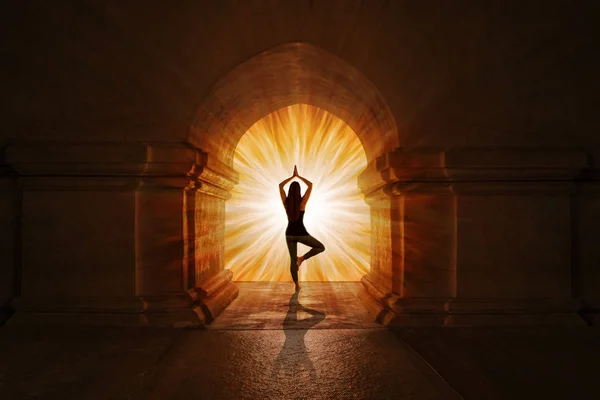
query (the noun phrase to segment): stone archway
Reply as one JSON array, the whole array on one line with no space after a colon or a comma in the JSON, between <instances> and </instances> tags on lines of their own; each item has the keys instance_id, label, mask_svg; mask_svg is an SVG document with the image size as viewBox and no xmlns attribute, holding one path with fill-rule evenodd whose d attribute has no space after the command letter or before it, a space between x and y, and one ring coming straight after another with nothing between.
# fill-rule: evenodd
<instances>
[{"instance_id":1,"label":"stone archway","mask_svg":"<svg viewBox=\"0 0 600 400\"><path fill-rule=\"evenodd\" d=\"M189 134L189 143L214 156L226 165L231 166L233 154L238 141L251 125L273 111L295 104L309 104L328 111L344 121L356 132L364 146L368 163L384 152L394 150L398 145L398 135L394 119L382 96L368 79L355 68L343 60L319 48L306 43L287 43L266 51L239 65L217 82L198 109Z\"/></svg>"},{"instance_id":2,"label":"stone archway","mask_svg":"<svg viewBox=\"0 0 600 400\"><path fill-rule=\"evenodd\" d=\"M357 135L363 146L369 167L359 183L365 194L370 196L368 202L371 207L371 218L373 229L370 278L391 289L392 272L391 267L390 222L385 210L389 210L389 198L381 190L387 181L373 176L377 157L396 148L398 144L398 135L394 119L382 96L370 81L355 68L340 58L307 43L287 43L261 53L235 68L216 83L199 108L190 131L189 142L205 154L204 165L197 167L198 179L202 182L203 170L210 178L203 182L217 188L223 180L231 183L236 174L232 169L233 155L239 140L255 122L274 111L295 104L309 104L329 112L347 123ZM230 276L223 270L222 253L222 236L210 244L201 239L206 235L196 235L195 269L191 275L209 279L214 276ZM224 221L225 197L205 205L203 213L209 216L206 221ZM207 265L213 265L212 270L202 269ZM228 186L220 186L225 193ZM223 229L212 227L219 232ZM200 220L200 225L207 223Z\"/></svg>"}]
</instances>

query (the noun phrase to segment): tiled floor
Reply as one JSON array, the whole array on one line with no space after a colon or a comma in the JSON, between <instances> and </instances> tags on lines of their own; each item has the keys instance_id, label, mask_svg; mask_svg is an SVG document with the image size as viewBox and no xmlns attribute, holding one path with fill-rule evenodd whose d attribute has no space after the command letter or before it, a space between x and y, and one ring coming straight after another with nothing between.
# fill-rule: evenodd
<instances>
[{"instance_id":1,"label":"tiled floor","mask_svg":"<svg viewBox=\"0 0 600 400\"><path fill-rule=\"evenodd\" d=\"M369 315L356 295L360 287L361 282L302 282L302 289L296 293L292 282L237 282L239 289L239 295L228 307L208 328L220 330L245 329L348 329L373 328L383 328L378 324L373 322L373 318Z\"/></svg>"}]
</instances>

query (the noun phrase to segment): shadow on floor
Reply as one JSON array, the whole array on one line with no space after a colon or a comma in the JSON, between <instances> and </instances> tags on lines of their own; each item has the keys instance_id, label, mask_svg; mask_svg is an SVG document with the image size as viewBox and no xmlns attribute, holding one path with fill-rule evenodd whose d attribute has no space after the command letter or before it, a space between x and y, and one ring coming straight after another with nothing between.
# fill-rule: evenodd
<instances>
[{"instance_id":1,"label":"shadow on floor","mask_svg":"<svg viewBox=\"0 0 600 400\"><path fill-rule=\"evenodd\" d=\"M327 315L312 329L362 329L385 328L376 322L358 298L357 293L361 286L361 282L303 282L302 288L299 293L294 293L293 282L236 282L239 288L239 296L210 324L206 328L210 330L245 330L252 329L256 330L271 329L280 330L297 326L303 330L303 325L311 322L294 322L289 318L290 296L305 307L318 310ZM309 316L305 310L298 309L299 320Z\"/></svg>"},{"instance_id":2,"label":"shadow on floor","mask_svg":"<svg viewBox=\"0 0 600 400\"><path fill-rule=\"evenodd\" d=\"M312 382L317 376L315 368L309 356L305 343L304 337L307 331L317 324L325 319L326 313L306 307L299 303L298 298L299 293L297 290L290 298L288 311L283 322L283 328L285 335L285 342L276 359L272 371L272 379L281 379L282 375L286 378L290 378L295 380L300 373L304 372ZM310 314L310 318L298 319L298 311L303 311Z\"/></svg>"}]
</instances>

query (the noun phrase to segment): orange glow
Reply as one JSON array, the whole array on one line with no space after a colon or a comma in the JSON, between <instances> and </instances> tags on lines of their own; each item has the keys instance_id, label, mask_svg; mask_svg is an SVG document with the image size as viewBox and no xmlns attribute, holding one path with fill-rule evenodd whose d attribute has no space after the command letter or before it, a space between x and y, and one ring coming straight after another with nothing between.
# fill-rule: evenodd
<instances>
[{"instance_id":1,"label":"orange glow","mask_svg":"<svg viewBox=\"0 0 600 400\"><path fill-rule=\"evenodd\" d=\"M287 219L278 188L278 183L292 175L294 165L298 166L298 173L313 183L313 192L307 204L304 222L308 232L324 244L326 251L302 263L299 273L299 281L357 281L368 271L370 260L370 224L369 209L357 185L357 176L366 166L366 157L359 139L346 123L324 110L308 105L294 105L277 111L265 117L252 126L239 141L234 158L234 168L240 175L240 183L232 190L232 197L226 204L225 251L225 266L233 272L234 280L251 281L291 281L289 255L285 241ZM298 256L303 254L310 248L298 243ZM306 185L299 180L304 195ZM290 182L284 187L287 193Z\"/></svg>"}]
</instances>

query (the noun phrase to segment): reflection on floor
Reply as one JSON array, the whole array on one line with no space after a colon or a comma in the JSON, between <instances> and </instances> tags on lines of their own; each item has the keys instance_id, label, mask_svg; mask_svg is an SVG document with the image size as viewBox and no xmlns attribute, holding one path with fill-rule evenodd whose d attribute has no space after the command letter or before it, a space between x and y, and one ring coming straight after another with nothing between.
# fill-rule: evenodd
<instances>
[{"instance_id":1,"label":"reflection on floor","mask_svg":"<svg viewBox=\"0 0 600 400\"><path fill-rule=\"evenodd\" d=\"M302 288L299 293L295 293L293 282L237 282L239 289L239 295L215 321L209 325L208 329L230 330L235 329L342 329L384 328L380 325L373 322L374 318L368 314L356 295L360 287L361 282L301 282Z\"/></svg>"}]
</instances>

